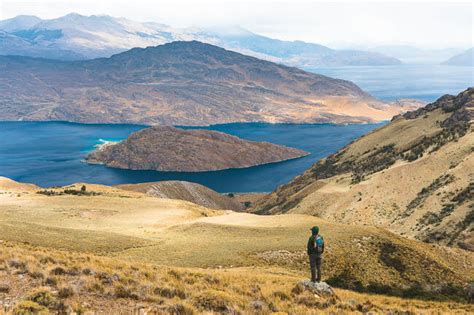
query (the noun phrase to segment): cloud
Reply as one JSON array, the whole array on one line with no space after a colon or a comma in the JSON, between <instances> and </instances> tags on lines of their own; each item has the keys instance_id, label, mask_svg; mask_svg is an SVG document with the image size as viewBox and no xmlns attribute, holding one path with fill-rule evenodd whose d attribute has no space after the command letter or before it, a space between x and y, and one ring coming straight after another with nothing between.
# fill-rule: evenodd
<instances>
[{"instance_id":1,"label":"cloud","mask_svg":"<svg viewBox=\"0 0 474 315\"><path fill-rule=\"evenodd\" d=\"M141 21L154 21L180 27L197 26L203 27L221 25L239 25L255 32L282 39L295 40L302 40L337 46L344 46L386 44L413 44L424 47L473 46L473 17L474 6L472 1L453 2L437 1L422 1L418 2L406 1L393 2L379 1L364 2L356 1L342 3L301 0L272 1L268 0L241 0L237 1L211 0L196 1L186 0L161 1L143 0L128 1L120 0L72 0L40 1L2 0L0 6L0 18L4 19L21 14L37 15L43 18L52 18L74 12L86 15L101 14L124 17Z\"/></svg>"}]
</instances>

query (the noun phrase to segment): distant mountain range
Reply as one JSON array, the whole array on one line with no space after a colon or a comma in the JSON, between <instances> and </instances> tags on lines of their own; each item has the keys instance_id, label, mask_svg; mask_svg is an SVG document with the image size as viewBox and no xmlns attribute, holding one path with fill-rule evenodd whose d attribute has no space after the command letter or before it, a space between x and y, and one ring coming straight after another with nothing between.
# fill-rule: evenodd
<instances>
[{"instance_id":1,"label":"distant mountain range","mask_svg":"<svg viewBox=\"0 0 474 315\"><path fill-rule=\"evenodd\" d=\"M456 48L432 49L425 49L409 45L380 45L382 46L369 47L365 48L368 50L386 55L392 57L396 58L400 60L404 63L411 64L439 64L451 57L462 52L462 49Z\"/></svg>"},{"instance_id":2,"label":"distant mountain range","mask_svg":"<svg viewBox=\"0 0 474 315\"><path fill-rule=\"evenodd\" d=\"M444 62L443 64L449 65L462 66L474 66L474 47L452 57Z\"/></svg>"},{"instance_id":3,"label":"distant mountain range","mask_svg":"<svg viewBox=\"0 0 474 315\"><path fill-rule=\"evenodd\" d=\"M76 60L100 57L109 57L114 54L136 47L154 46L175 41L186 41L195 40L220 46L232 50L263 59L300 67L360 65L391 65L400 64L400 60L379 53L356 50L335 50L321 45L299 41L283 41L255 34L239 27L207 29L198 29L194 28L180 29L157 23L149 22L137 22L122 18L116 18L108 16L84 16L73 13L56 19L44 20L34 16L18 16L11 19L0 21L0 55L16 55L66 60Z\"/></svg>"},{"instance_id":4,"label":"distant mountain range","mask_svg":"<svg viewBox=\"0 0 474 315\"><path fill-rule=\"evenodd\" d=\"M0 120L60 120L91 123L136 123L154 125L203 125L220 123L261 121L268 122L316 122L359 123L386 120L399 113L412 109L408 104L385 104L375 99L351 82L327 77L248 56L208 44L193 42L175 42L155 47L133 49L110 57L83 61L62 61L16 56L0 56L0 86L4 87L0 101Z\"/></svg>"}]
</instances>

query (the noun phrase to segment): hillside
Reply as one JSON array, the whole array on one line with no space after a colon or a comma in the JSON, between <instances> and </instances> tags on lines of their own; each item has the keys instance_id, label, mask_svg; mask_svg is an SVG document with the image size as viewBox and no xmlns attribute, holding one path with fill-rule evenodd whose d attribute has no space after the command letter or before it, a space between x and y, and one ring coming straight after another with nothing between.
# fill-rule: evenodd
<instances>
[{"instance_id":1,"label":"hillside","mask_svg":"<svg viewBox=\"0 0 474 315\"><path fill-rule=\"evenodd\" d=\"M36 312L67 313L100 313L195 314L205 313L262 314L281 312L299 314L311 314L315 312L344 312L409 313L429 314L442 312L469 313L474 311L472 304L467 304L452 302L437 302L360 293L335 288L336 298L317 297L296 284L301 278L279 268L236 268L210 269L169 267L111 259L89 254L83 254L8 242L2 242L0 246L0 277L0 300L2 311L29 314Z\"/></svg>"},{"instance_id":2,"label":"hillside","mask_svg":"<svg viewBox=\"0 0 474 315\"><path fill-rule=\"evenodd\" d=\"M350 82L310 73L243 55L214 46L197 42L175 42L170 44L142 49L138 48L107 58L73 62L57 61L14 56L0 56L0 84L5 87L0 102L0 120L60 120L91 123L126 123L178 125L202 125L232 122L334 122L338 123L380 121L406 110L394 104L386 104L379 102Z\"/></svg>"},{"instance_id":3,"label":"hillside","mask_svg":"<svg viewBox=\"0 0 474 315\"><path fill-rule=\"evenodd\" d=\"M235 199L219 193L202 185L196 183L181 181L160 181L162 182L157 182L133 184L127 184L117 185L116 187L120 189L134 191L143 193L160 198L184 200L212 209L224 209L237 211L241 211L244 207L240 202Z\"/></svg>"},{"instance_id":4,"label":"hillside","mask_svg":"<svg viewBox=\"0 0 474 315\"><path fill-rule=\"evenodd\" d=\"M446 65L463 66L474 66L474 47L473 47L457 55L453 56L444 62L442 63Z\"/></svg>"},{"instance_id":5,"label":"hillside","mask_svg":"<svg viewBox=\"0 0 474 315\"><path fill-rule=\"evenodd\" d=\"M118 263L124 260L136 266L142 263L152 264L155 269L159 266L194 268L207 268L209 273L226 268L231 275L242 270L249 270L240 279L257 276L260 270L267 274L282 274L292 279L307 277L307 260L305 249L309 226L320 225L328 245L324 270L324 279L334 286L364 292L375 292L406 297L422 297L434 299L463 299L467 297L466 285L474 280L472 265L474 254L463 250L433 245L403 238L382 229L333 223L308 215L289 214L274 216L265 216L208 209L185 201L156 198L145 194L100 185L78 184L72 186L32 190L0 191L0 240L14 244L28 243L30 254L37 248L44 248L53 260L42 260L47 268L41 268L44 278L53 277L63 285L64 281L77 274L56 272L48 276L43 273L62 264L54 260L55 250L66 251L69 258L75 255L98 255L114 259ZM79 268L78 264L87 265L99 278L77 283L73 290L87 290L104 279L95 270L99 268L111 275L121 271L117 269L109 270L99 260L92 259L68 264L66 270ZM147 285L146 281L138 283L126 279L138 277L126 273L101 284L106 292L119 285L138 294ZM22 260L20 253L26 253L18 249L15 256L28 264L28 274L37 274L36 263L28 259ZM35 283L44 284L54 289L59 282L43 281L39 275ZM17 267L10 265L6 270L14 271Z\"/></svg>"},{"instance_id":6,"label":"hillside","mask_svg":"<svg viewBox=\"0 0 474 315\"><path fill-rule=\"evenodd\" d=\"M175 41L183 41L196 40L216 45L259 58L267 60L301 67L359 65L392 65L401 63L397 59L378 53L363 51L342 51L329 48L321 45L299 41L284 41L259 35L238 27L222 27L211 29L188 28L184 29L153 22L138 22L126 19L102 15L85 16L74 13L57 18L45 20L32 16L19 16L6 20L0 21L0 30L7 32L18 40L28 41L29 46L15 51L17 55L67 60L74 59L78 60L102 57L109 57L113 54L125 51L135 47L144 47L160 45ZM0 37L0 55L7 55L12 51L8 41L3 41ZM64 54L65 51L74 52L75 55Z\"/></svg>"},{"instance_id":7,"label":"hillside","mask_svg":"<svg viewBox=\"0 0 474 315\"><path fill-rule=\"evenodd\" d=\"M89 163L99 163L111 167L126 169L191 172L211 171L235 168L243 168L293 159L305 156L309 153L300 150L270 143L249 141L220 132L208 130L189 130L164 126L155 126L132 133L128 138L117 143L110 143L102 146L88 155L85 160Z\"/></svg>"},{"instance_id":8,"label":"hillside","mask_svg":"<svg viewBox=\"0 0 474 315\"><path fill-rule=\"evenodd\" d=\"M383 227L399 234L424 241L462 247L470 250L474 250L473 221L473 193L474 167L472 122L474 115L474 87L454 96L447 95L421 109L397 117L390 123L360 138L333 155L314 164L311 168L288 184L282 186L256 204L252 211L259 214L301 213L314 215L331 221L361 225L365 224Z\"/></svg>"}]
</instances>

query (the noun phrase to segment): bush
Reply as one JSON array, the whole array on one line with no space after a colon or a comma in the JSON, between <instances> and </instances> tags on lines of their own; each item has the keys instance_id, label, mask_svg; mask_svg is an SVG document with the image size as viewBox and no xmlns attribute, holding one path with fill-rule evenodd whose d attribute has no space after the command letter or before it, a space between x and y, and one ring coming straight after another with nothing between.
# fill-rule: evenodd
<instances>
[{"instance_id":1,"label":"bush","mask_svg":"<svg viewBox=\"0 0 474 315\"><path fill-rule=\"evenodd\" d=\"M233 312L233 306L232 308L233 303L232 298L226 293L221 291L211 290L207 290L202 292L196 296L194 301L196 305L202 309L219 313Z\"/></svg>"},{"instance_id":2,"label":"bush","mask_svg":"<svg viewBox=\"0 0 474 315\"><path fill-rule=\"evenodd\" d=\"M157 313L160 314L183 315L191 315L195 314L194 310L190 307L182 304L173 304L175 305L165 306L159 308Z\"/></svg>"},{"instance_id":3,"label":"bush","mask_svg":"<svg viewBox=\"0 0 474 315\"><path fill-rule=\"evenodd\" d=\"M64 287L64 288L59 289L58 293L58 297L62 299L65 299L70 297L74 295L74 290L72 288L68 287Z\"/></svg>"},{"instance_id":4,"label":"bush","mask_svg":"<svg viewBox=\"0 0 474 315\"><path fill-rule=\"evenodd\" d=\"M131 290L130 288L120 285L115 288L115 292L114 293L115 297L120 298L130 299L137 300L139 299L138 295Z\"/></svg>"},{"instance_id":5,"label":"bush","mask_svg":"<svg viewBox=\"0 0 474 315\"><path fill-rule=\"evenodd\" d=\"M50 274L55 275L64 275L66 274L66 270L63 268L58 266L58 267L53 268L50 272Z\"/></svg>"},{"instance_id":6,"label":"bush","mask_svg":"<svg viewBox=\"0 0 474 315\"><path fill-rule=\"evenodd\" d=\"M48 289L44 288L40 288L36 290L35 290L28 295L27 299L45 307L50 308L54 307L56 304L56 299Z\"/></svg>"},{"instance_id":7,"label":"bush","mask_svg":"<svg viewBox=\"0 0 474 315\"><path fill-rule=\"evenodd\" d=\"M13 311L13 315L24 315L39 314L37 315L45 314L49 314L49 312L47 308L32 301L22 301L16 305Z\"/></svg>"},{"instance_id":8,"label":"bush","mask_svg":"<svg viewBox=\"0 0 474 315\"><path fill-rule=\"evenodd\" d=\"M166 298L173 298L177 296L178 297L181 299L185 299L186 298L186 294L183 290L176 288L162 287L158 287L154 289L154 294L159 295Z\"/></svg>"},{"instance_id":9,"label":"bush","mask_svg":"<svg viewBox=\"0 0 474 315\"><path fill-rule=\"evenodd\" d=\"M0 284L0 293L8 293L10 291L10 287L6 284Z\"/></svg>"}]
</instances>

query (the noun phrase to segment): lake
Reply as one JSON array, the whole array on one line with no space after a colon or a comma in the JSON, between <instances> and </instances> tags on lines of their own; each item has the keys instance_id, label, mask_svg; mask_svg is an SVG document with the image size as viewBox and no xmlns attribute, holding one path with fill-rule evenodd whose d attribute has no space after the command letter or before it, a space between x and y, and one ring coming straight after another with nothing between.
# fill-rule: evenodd
<instances>
[{"instance_id":1,"label":"lake","mask_svg":"<svg viewBox=\"0 0 474 315\"><path fill-rule=\"evenodd\" d=\"M132 183L165 180L186 180L200 183L221 192L268 192L287 182L297 175L303 172L319 159L335 152L354 139L376 128L379 124L337 126L329 124L305 124L299 125L281 124L241 123L218 125L205 128L225 132L248 140L265 141L286 145L307 151L312 154L300 159L242 169L197 173L142 171L136 171L107 168L100 165L89 165L82 162L85 155L93 149L95 145L105 141L117 141L125 138L131 133L145 127L136 125L91 125L60 122L0 122L0 175L12 178L19 181L35 183L41 186L66 185L75 182L84 182L106 184ZM323 74L352 81L373 95L384 100L393 100L399 98L414 98L426 101L433 101L445 93L456 94L470 86L474 86L474 67L437 66L429 65L400 65L402 66L317 68L310 70Z\"/></svg>"},{"instance_id":2,"label":"lake","mask_svg":"<svg viewBox=\"0 0 474 315\"><path fill-rule=\"evenodd\" d=\"M44 187L69 184L79 182L109 184L133 183L166 180L184 180L197 182L221 192L267 192L288 181L308 168L316 161L336 151L354 139L372 130L382 124L348 125L316 124L286 124L240 123L217 125L205 128L225 132L249 140L270 142L298 148L311 153L311 155L298 159L248 168L196 173L144 171L137 171L108 168L101 165L90 165L83 162L83 157L102 141L116 141L124 139L131 133L146 127L137 125L81 124L62 122L0 122L0 174L18 181L33 183Z\"/></svg>"},{"instance_id":3,"label":"lake","mask_svg":"<svg viewBox=\"0 0 474 315\"><path fill-rule=\"evenodd\" d=\"M374 96L382 100L391 101L401 98L412 98L430 102L434 101L441 96L445 94L451 94L456 95L463 90L474 85L474 67L470 67L439 65L410 65L387 66L362 66L319 68L311 68L306 70L336 78L348 80L355 83L360 87Z\"/></svg>"}]
</instances>

